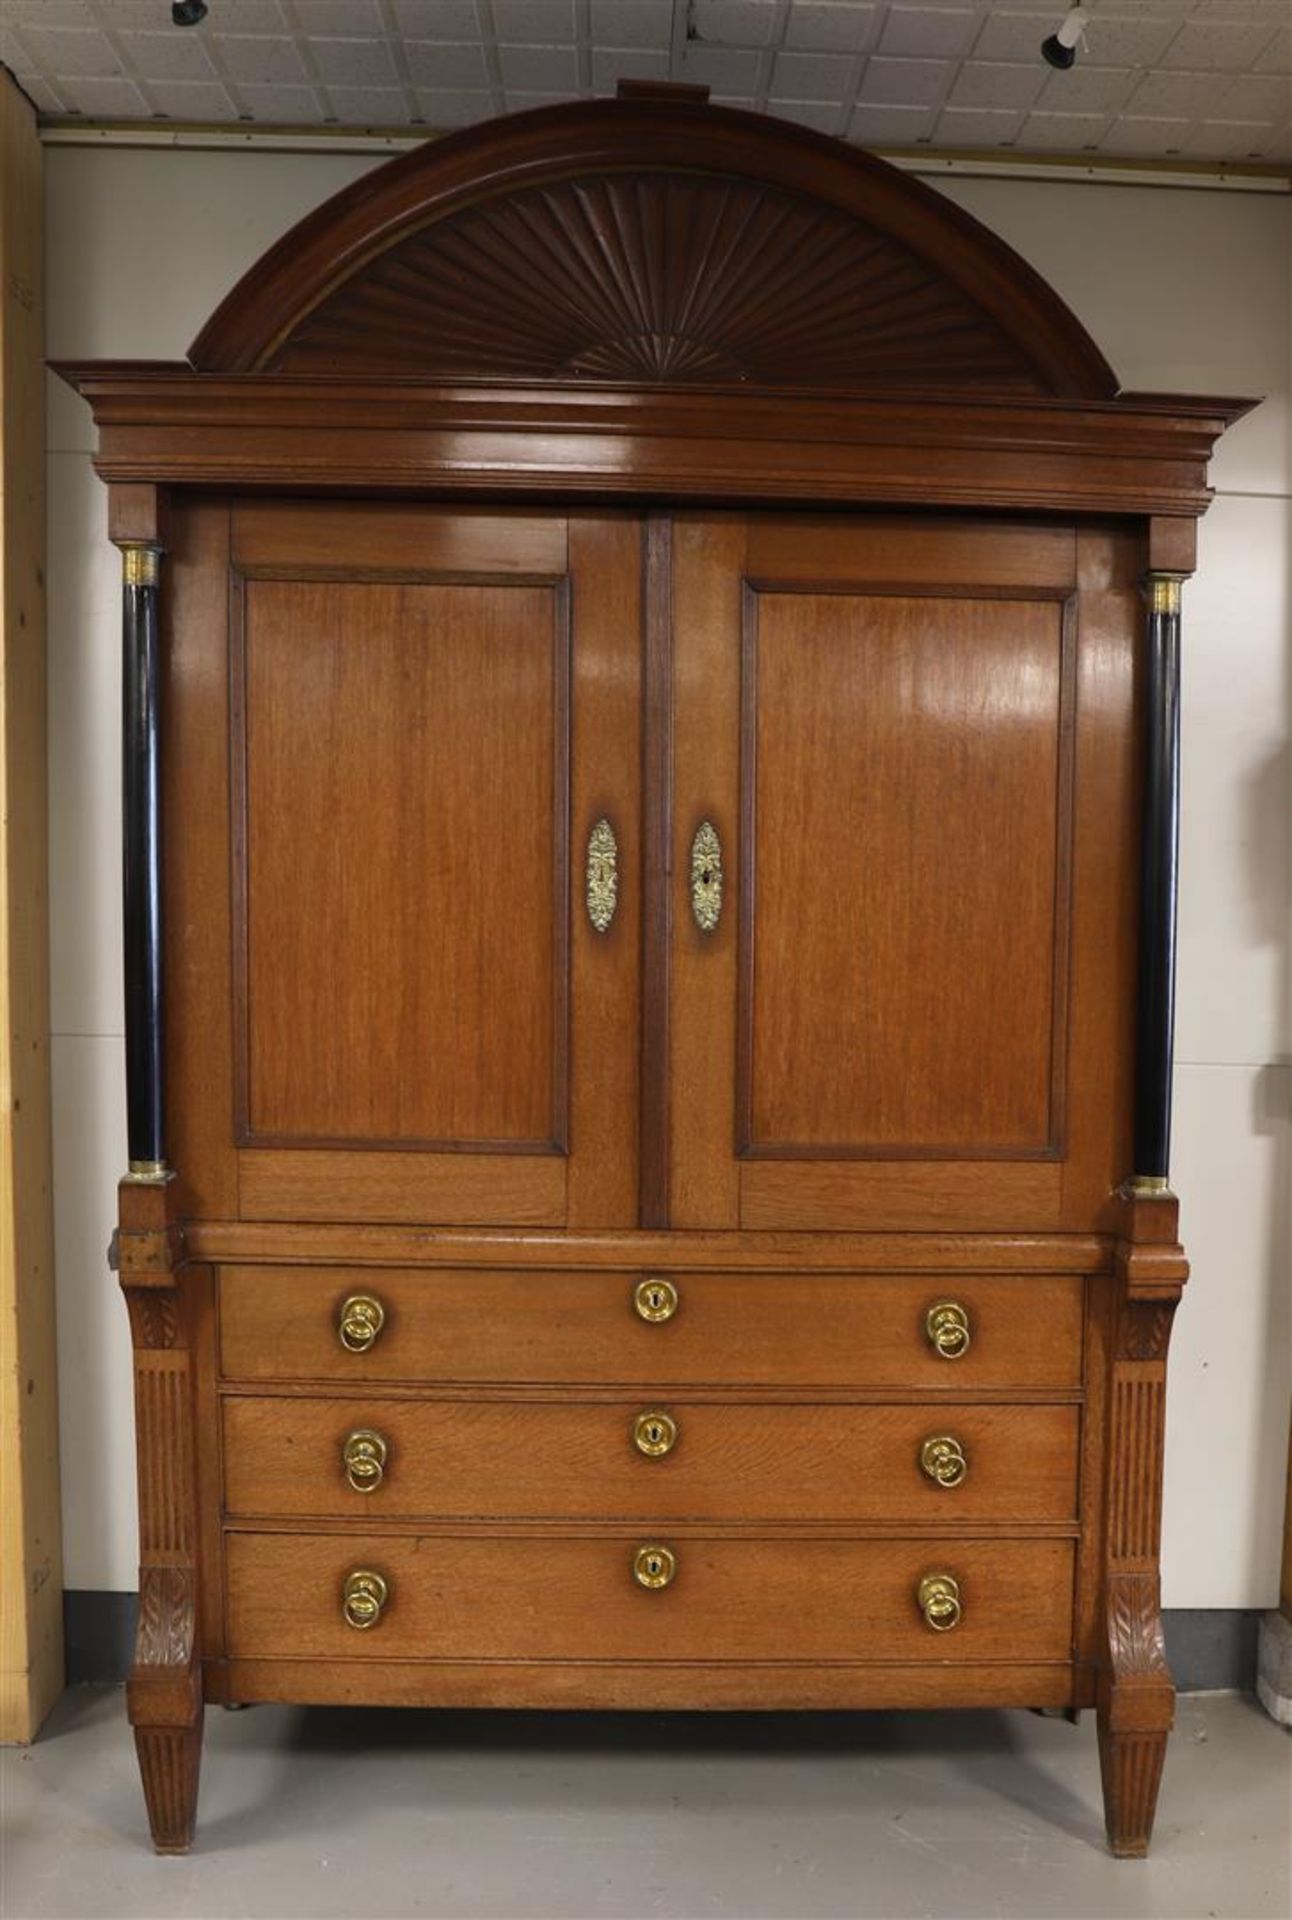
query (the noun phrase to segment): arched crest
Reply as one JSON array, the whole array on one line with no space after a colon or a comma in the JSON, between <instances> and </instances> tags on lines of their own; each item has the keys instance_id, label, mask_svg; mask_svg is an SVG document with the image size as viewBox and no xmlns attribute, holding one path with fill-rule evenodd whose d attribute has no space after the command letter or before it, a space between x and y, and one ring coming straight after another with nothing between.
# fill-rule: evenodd
<instances>
[{"instance_id":1,"label":"arched crest","mask_svg":"<svg viewBox=\"0 0 1292 1920\"><path fill-rule=\"evenodd\" d=\"M632 98L536 110L427 144L359 181L297 225L248 273L217 310L189 352L194 370L214 374L393 376L429 381L850 393L891 391L1103 400L1117 393L1116 377L1083 328L1033 270L983 226L908 175L842 143L766 117L677 99Z\"/></svg>"}]
</instances>

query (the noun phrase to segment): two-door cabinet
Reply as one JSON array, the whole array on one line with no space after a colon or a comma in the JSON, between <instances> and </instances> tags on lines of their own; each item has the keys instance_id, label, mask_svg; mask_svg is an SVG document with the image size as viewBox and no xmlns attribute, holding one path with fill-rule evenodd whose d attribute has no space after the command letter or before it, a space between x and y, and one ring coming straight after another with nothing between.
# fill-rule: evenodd
<instances>
[{"instance_id":1,"label":"two-door cabinet","mask_svg":"<svg viewBox=\"0 0 1292 1920\"><path fill-rule=\"evenodd\" d=\"M1096 1706L1113 1849L1146 1850L1171 1712L1157 1582L1165 1352L1185 1269L1168 1181L1180 606L1212 441L1244 403L1121 394L1096 348L1035 274L983 229L906 176L830 140L663 89L521 116L431 144L362 180L289 233L228 297L182 364L65 368L95 408L113 535L124 555L127 1028L130 1154L114 1248L135 1337L143 1569L131 1707L155 1844L191 1842L204 1700L656 1707Z\"/></svg>"}]
</instances>

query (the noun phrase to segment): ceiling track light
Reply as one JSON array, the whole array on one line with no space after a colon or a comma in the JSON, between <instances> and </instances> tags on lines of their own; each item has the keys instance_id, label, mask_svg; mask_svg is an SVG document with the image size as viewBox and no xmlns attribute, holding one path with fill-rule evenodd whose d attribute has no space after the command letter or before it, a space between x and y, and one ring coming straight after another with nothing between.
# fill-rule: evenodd
<instances>
[{"instance_id":1,"label":"ceiling track light","mask_svg":"<svg viewBox=\"0 0 1292 1920\"><path fill-rule=\"evenodd\" d=\"M1077 48L1084 43L1084 33L1090 17L1088 8L1079 4L1071 7L1057 31L1043 41L1040 51L1047 64L1060 71L1072 69L1077 57Z\"/></svg>"},{"instance_id":2,"label":"ceiling track light","mask_svg":"<svg viewBox=\"0 0 1292 1920\"><path fill-rule=\"evenodd\" d=\"M207 0L172 0L171 11L172 24L178 27L196 27L206 18L208 11Z\"/></svg>"}]
</instances>

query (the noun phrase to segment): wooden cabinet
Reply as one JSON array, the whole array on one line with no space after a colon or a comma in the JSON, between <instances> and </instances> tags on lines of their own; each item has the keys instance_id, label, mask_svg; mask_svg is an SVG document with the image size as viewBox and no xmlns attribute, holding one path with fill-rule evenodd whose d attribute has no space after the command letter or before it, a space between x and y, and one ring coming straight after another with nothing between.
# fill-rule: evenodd
<instances>
[{"instance_id":1,"label":"wooden cabinet","mask_svg":"<svg viewBox=\"0 0 1292 1920\"><path fill-rule=\"evenodd\" d=\"M1167 1176L1179 604L1212 441L1242 403L1125 396L1077 323L999 242L905 176L798 129L660 96L531 114L428 147L337 198L267 255L204 330L186 366L65 369L94 403L124 581L130 1166L115 1249L137 1349L142 1556L139 1648L128 1694L156 1845L190 1843L205 1699L613 1706L1097 1705L1112 1846L1145 1851L1171 1710L1156 1591L1165 1351L1185 1268Z\"/></svg>"}]
</instances>

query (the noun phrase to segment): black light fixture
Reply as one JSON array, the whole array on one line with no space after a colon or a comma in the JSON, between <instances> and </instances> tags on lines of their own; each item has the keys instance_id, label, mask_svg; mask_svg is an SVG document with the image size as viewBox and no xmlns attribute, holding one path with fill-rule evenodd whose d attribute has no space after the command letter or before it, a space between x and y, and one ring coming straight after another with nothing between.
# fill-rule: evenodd
<instances>
[{"instance_id":1,"label":"black light fixture","mask_svg":"<svg viewBox=\"0 0 1292 1920\"><path fill-rule=\"evenodd\" d=\"M1090 12L1079 4L1071 7L1057 31L1043 41L1040 51L1044 60L1054 69L1066 71L1074 66L1077 56L1077 48L1082 41Z\"/></svg>"},{"instance_id":2,"label":"black light fixture","mask_svg":"<svg viewBox=\"0 0 1292 1920\"><path fill-rule=\"evenodd\" d=\"M172 0L171 13L173 24L178 27L193 27L198 25L206 18L208 11L207 0Z\"/></svg>"}]
</instances>

